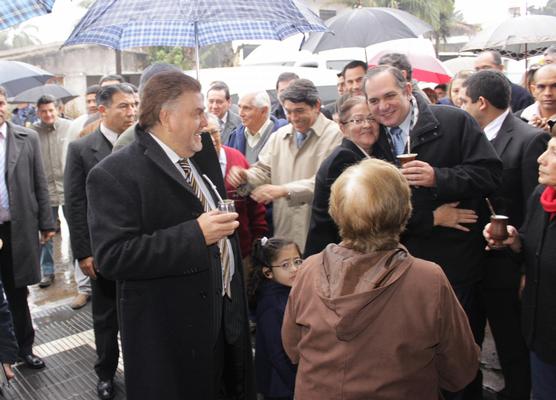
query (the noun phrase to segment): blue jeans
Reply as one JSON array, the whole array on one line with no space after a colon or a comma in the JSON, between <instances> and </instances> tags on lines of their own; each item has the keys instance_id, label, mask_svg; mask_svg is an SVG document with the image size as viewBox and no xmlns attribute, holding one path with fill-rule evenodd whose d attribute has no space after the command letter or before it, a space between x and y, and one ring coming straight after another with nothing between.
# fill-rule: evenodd
<instances>
[{"instance_id":1,"label":"blue jeans","mask_svg":"<svg viewBox=\"0 0 556 400\"><path fill-rule=\"evenodd\" d=\"M53 240L51 239L41 246L41 253L40 258L41 272L43 277L55 274L54 265ZM55 222L58 218L58 206L52 208L52 217Z\"/></svg>"},{"instance_id":2,"label":"blue jeans","mask_svg":"<svg viewBox=\"0 0 556 400\"><path fill-rule=\"evenodd\" d=\"M533 393L532 396L532 400L552 400L556 399L556 364L547 363L542 360L531 350L530 355Z\"/></svg>"}]
</instances>

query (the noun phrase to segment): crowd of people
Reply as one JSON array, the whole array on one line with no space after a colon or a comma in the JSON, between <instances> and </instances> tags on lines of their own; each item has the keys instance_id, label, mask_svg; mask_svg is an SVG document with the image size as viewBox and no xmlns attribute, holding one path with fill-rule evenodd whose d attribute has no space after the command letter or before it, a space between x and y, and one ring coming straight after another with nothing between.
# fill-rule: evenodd
<instances>
[{"instance_id":1,"label":"crowd of people","mask_svg":"<svg viewBox=\"0 0 556 400\"><path fill-rule=\"evenodd\" d=\"M96 350L97 395L101 399L113 399L121 336L127 399L255 399L258 393L266 399L481 399L483 390L480 357L487 321L494 339L505 383L497 399L556 399L556 276L553 255L556 203L556 47L546 49L543 65L532 66L521 87L505 78L500 53L488 50L475 59L475 71L460 71L449 84L423 92L412 77L412 66L403 54L385 54L375 68L353 60L338 74L338 100L324 106L314 83L289 72L277 77L275 103L265 90L241 93L235 105L226 82L216 81L206 88L171 64L153 64L142 73L138 89L117 75L106 76L85 91L87 113L72 121L61 117L56 98L42 95L33 106L20 107L9 122L5 89L0 88L0 288L8 300L0 303L0 359L9 378L13 377L11 365L17 361L30 368L45 368L45 362L33 352L34 331L27 298L29 285L51 286L56 275L52 244L62 214L68 224L78 292L70 305L77 310L91 301ZM489 222L493 214L507 217L507 237L496 237ZM221 211L226 198L234 200L234 210Z\"/></svg>"}]
</instances>

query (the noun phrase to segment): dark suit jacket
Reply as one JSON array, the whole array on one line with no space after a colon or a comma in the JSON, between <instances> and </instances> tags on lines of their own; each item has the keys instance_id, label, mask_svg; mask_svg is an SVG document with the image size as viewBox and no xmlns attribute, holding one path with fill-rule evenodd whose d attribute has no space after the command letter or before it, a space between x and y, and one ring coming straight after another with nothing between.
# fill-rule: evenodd
<instances>
[{"instance_id":1,"label":"dark suit jacket","mask_svg":"<svg viewBox=\"0 0 556 400\"><path fill-rule=\"evenodd\" d=\"M228 112L227 119L224 128L221 133L221 137L222 143L227 143L230 135L237 127L241 125L241 119L238 114L234 113L231 109Z\"/></svg>"},{"instance_id":2,"label":"dark suit jacket","mask_svg":"<svg viewBox=\"0 0 556 400\"><path fill-rule=\"evenodd\" d=\"M35 131L6 122L7 128L5 170L6 185L9 192L9 203L11 218L11 245L15 287L19 288L38 283L41 277L40 268L40 256L39 231L53 231L55 227L50 206L47 182L44 171L38 136Z\"/></svg>"},{"instance_id":3,"label":"dark suit jacket","mask_svg":"<svg viewBox=\"0 0 556 400\"><path fill-rule=\"evenodd\" d=\"M235 237L231 237L235 259L235 273L232 280L232 301L222 297L220 254L218 245L207 246L197 219L203 212L203 206L183 177L150 135L137 126L135 141L105 159L92 170L87 180L88 213L94 256L103 276L118 281L120 297L120 318L128 399L214 399L214 355L217 335L221 334L232 351L227 356L232 367L225 367L225 374L233 383L235 392L252 394L251 359L239 245ZM223 178L210 137L203 134L203 150L191 159L200 173L206 173L225 198Z\"/></svg>"},{"instance_id":4,"label":"dark suit jacket","mask_svg":"<svg viewBox=\"0 0 556 400\"><path fill-rule=\"evenodd\" d=\"M534 103L535 100L527 90L521 86L511 82L511 103L510 105L513 112L516 112L525 108L530 105Z\"/></svg>"},{"instance_id":5,"label":"dark suit jacket","mask_svg":"<svg viewBox=\"0 0 556 400\"><path fill-rule=\"evenodd\" d=\"M504 168L501 186L490 198L496 213L509 216L509 224L519 228L523 222L526 211L527 201L538 184L538 168L537 159L546 149L547 143L550 137L547 133L526 123L510 113L505 119L496 137L491 142L502 161ZM487 252L483 283L484 287L503 288L518 288L521 272L521 264L507 250Z\"/></svg>"},{"instance_id":6,"label":"dark suit jacket","mask_svg":"<svg viewBox=\"0 0 556 400\"><path fill-rule=\"evenodd\" d=\"M464 285L479 281L482 277L482 266L484 254L484 242L482 231L488 216L484 198L496 191L502 179L502 164L493 148L475 120L467 113L455 107L439 105L428 105L417 97L419 112L417 124L411 132L411 152L418 154L417 159L429 163L435 170L436 184L435 188L412 187L412 197L413 213L401 240L413 256L432 261L440 265L453 285ZM472 232L465 232L451 228L434 226L433 211L444 203L458 202L460 208L473 209L479 214L479 222L467 226ZM396 162L387 136L386 127L381 127L380 137L373 147L373 156L392 162Z\"/></svg>"},{"instance_id":7,"label":"dark suit jacket","mask_svg":"<svg viewBox=\"0 0 556 400\"><path fill-rule=\"evenodd\" d=\"M91 245L87 215L88 204L86 193L86 179L91 169L104 158L111 154L112 148L112 144L104 137L99 128L90 134L84 137L70 143L68 147L64 178L65 216L67 220L70 234L72 250L74 258L80 260L93 255Z\"/></svg>"},{"instance_id":8,"label":"dark suit jacket","mask_svg":"<svg viewBox=\"0 0 556 400\"><path fill-rule=\"evenodd\" d=\"M330 193L332 185L342 172L348 167L364 159L365 155L351 140L344 138L341 143L323 162L319 168L315 178L315 184L310 223L304 254L304 258L320 252L330 243L339 243L341 240L337 226L328 213Z\"/></svg>"}]
</instances>

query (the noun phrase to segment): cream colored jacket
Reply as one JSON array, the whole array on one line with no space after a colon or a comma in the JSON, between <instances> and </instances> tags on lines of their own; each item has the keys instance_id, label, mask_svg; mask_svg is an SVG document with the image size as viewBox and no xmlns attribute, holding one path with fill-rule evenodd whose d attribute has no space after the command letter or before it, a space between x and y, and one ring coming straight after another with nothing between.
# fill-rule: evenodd
<instances>
[{"instance_id":1,"label":"cream colored jacket","mask_svg":"<svg viewBox=\"0 0 556 400\"><path fill-rule=\"evenodd\" d=\"M322 162L341 143L342 135L338 125L321 114L310 129L310 133L300 149L297 148L294 128L290 123L276 131L270 138L259 154L259 161L252 166L247 172L249 184L255 187L265 184L282 185L288 189L290 199L282 198L273 201L273 212L274 236L291 239L297 243L303 252L308 231L314 188L315 175Z\"/></svg>"},{"instance_id":2,"label":"cream colored jacket","mask_svg":"<svg viewBox=\"0 0 556 400\"><path fill-rule=\"evenodd\" d=\"M70 131L71 121L58 117L53 126L48 126L39 121L31 127L38 133L43 163L45 175L47 179L50 202L52 207L64 205L64 192L63 183L65 160L68 146L71 139L69 135Z\"/></svg>"}]
</instances>

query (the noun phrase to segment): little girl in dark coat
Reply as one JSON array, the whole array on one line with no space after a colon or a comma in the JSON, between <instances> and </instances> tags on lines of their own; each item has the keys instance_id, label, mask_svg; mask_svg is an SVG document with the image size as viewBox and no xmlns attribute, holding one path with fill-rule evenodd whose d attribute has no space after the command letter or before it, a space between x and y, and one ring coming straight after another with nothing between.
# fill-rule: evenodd
<instances>
[{"instance_id":1,"label":"little girl in dark coat","mask_svg":"<svg viewBox=\"0 0 556 400\"><path fill-rule=\"evenodd\" d=\"M264 395L265 400L293 400L296 366L291 363L282 346L281 333L283 318L290 290L298 268L302 262L300 251L296 244L288 240L276 238L262 238L255 242L253 252L253 268L249 286L249 298L250 306L256 313L256 321L257 325L255 361L258 392Z\"/></svg>"}]
</instances>

